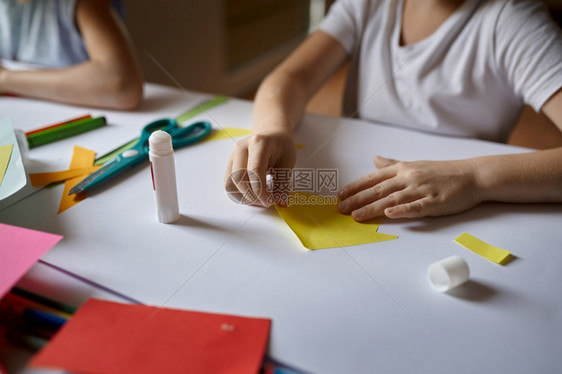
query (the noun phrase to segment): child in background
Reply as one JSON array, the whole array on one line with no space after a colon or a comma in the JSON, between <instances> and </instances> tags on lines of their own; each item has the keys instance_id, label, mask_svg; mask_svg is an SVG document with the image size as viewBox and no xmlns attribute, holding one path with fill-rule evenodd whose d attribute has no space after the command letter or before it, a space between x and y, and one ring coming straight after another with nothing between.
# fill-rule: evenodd
<instances>
[{"instance_id":1,"label":"child in background","mask_svg":"<svg viewBox=\"0 0 562 374\"><path fill-rule=\"evenodd\" d=\"M78 105L124 110L134 109L142 99L142 74L123 24L111 5L110 0L0 0L0 59L15 61L34 66L38 70L10 70L0 64L0 93L12 93L24 96Z\"/></svg>"},{"instance_id":2,"label":"child in background","mask_svg":"<svg viewBox=\"0 0 562 374\"><path fill-rule=\"evenodd\" d=\"M552 21L542 3L534 0L341 0L334 4L320 27L298 49L264 80L256 95L252 136L237 142L228 162L225 183L226 191L239 191L247 203L269 206L270 193L264 188L269 168L293 168L295 161L294 129L300 121L309 98L350 56L351 64L344 100L344 113L365 119L435 133L505 142L525 102L544 113L562 130L562 38L560 30ZM390 218L408 218L453 214L467 210L484 201L523 202L562 202L562 148L521 154L480 157L465 160L401 162L377 156L373 162L378 169L344 187L339 193L339 211L361 221L384 215ZM365 149L367 155L374 151Z\"/></svg>"}]
</instances>

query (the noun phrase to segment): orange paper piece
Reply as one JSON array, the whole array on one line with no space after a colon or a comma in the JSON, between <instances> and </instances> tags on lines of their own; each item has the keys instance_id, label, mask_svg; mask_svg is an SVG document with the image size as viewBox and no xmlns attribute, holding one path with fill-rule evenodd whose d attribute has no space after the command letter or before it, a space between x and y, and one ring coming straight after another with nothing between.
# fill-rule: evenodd
<instances>
[{"instance_id":1,"label":"orange paper piece","mask_svg":"<svg viewBox=\"0 0 562 374\"><path fill-rule=\"evenodd\" d=\"M263 318L253 318L119 303L94 299L89 299L33 359L30 364L35 367L61 368L69 372L93 373L258 373L265 353L272 320Z\"/></svg>"},{"instance_id":2,"label":"orange paper piece","mask_svg":"<svg viewBox=\"0 0 562 374\"><path fill-rule=\"evenodd\" d=\"M64 181L75 177L88 175L93 172L99 169L103 165L97 165L99 166L94 166L82 168L77 168L61 171L50 172L40 173L30 173L29 175L32 185L36 187L45 186L49 184Z\"/></svg>"},{"instance_id":3,"label":"orange paper piece","mask_svg":"<svg viewBox=\"0 0 562 374\"><path fill-rule=\"evenodd\" d=\"M58 212L59 214L76 204L80 201L84 200L86 196L85 192L69 195L69 191L76 185L85 178L86 174L68 179L65 181L65 185ZM95 160L95 152L75 145L72 158L69 169L87 168L92 167Z\"/></svg>"}]
</instances>

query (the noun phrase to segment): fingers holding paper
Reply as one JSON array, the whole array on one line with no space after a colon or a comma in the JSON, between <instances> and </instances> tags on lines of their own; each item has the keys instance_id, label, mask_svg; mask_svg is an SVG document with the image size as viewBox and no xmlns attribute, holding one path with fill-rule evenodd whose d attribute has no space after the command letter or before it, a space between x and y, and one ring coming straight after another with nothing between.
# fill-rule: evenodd
<instances>
[{"instance_id":1,"label":"fingers holding paper","mask_svg":"<svg viewBox=\"0 0 562 374\"><path fill-rule=\"evenodd\" d=\"M474 166L471 160L445 161L427 161L405 162L384 158L376 156L374 162L377 170L345 186L338 195L341 201L338 205L339 212L350 215L357 221L363 221L384 215L390 218L414 218L428 216L437 216L457 213L470 209L481 201L478 197Z\"/></svg>"},{"instance_id":2,"label":"fingers holding paper","mask_svg":"<svg viewBox=\"0 0 562 374\"><path fill-rule=\"evenodd\" d=\"M273 168L292 168L295 162L296 154L294 142L291 135L281 132L274 132L270 133L259 133L238 141L229 159L225 176L225 188L229 196L238 203L268 207L271 206L271 189L267 187L267 172Z\"/></svg>"}]
</instances>

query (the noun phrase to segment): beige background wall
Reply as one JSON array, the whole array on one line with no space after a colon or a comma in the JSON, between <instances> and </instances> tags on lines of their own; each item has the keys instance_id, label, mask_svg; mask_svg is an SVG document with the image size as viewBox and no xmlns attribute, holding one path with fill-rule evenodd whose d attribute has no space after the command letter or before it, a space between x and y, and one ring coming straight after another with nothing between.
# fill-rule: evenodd
<instances>
[{"instance_id":1,"label":"beige background wall","mask_svg":"<svg viewBox=\"0 0 562 374\"><path fill-rule=\"evenodd\" d=\"M138 0L125 0L125 21L131 34L147 81L171 85L180 85L186 89L233 95L243 95L255 88L264 75L280 62L308 33L310 1L306 0L162 0L158 1Z\"/></svg>"}]
</instances>

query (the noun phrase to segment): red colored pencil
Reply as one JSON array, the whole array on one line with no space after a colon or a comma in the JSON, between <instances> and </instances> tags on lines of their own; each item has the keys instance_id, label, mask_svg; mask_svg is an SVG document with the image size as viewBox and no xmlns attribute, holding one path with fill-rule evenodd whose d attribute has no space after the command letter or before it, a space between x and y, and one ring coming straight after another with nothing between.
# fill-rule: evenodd
<instances>
[{"instance_id":1,"label":"red colored pencil","mask_svg":"<svg viewBox=\"0 0 562 374\"><path fill-rule=\"evenodd\" d=\"M25 135L27 136L47 130L59 127L67 124L73 122L89 118L91 118L91 114L88 114L59 123L54 124L44 127L26 132Z\"/></svg>"}]
</instances>

